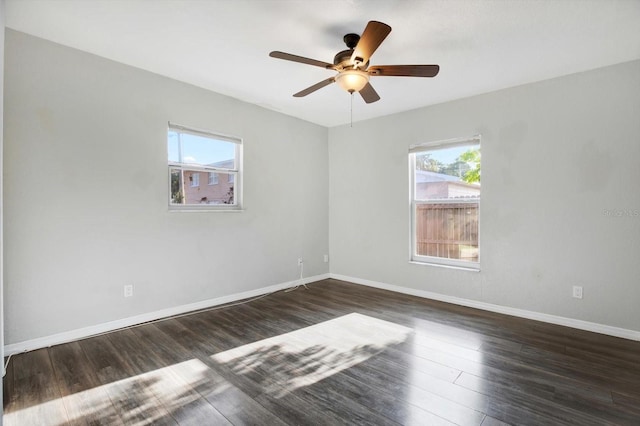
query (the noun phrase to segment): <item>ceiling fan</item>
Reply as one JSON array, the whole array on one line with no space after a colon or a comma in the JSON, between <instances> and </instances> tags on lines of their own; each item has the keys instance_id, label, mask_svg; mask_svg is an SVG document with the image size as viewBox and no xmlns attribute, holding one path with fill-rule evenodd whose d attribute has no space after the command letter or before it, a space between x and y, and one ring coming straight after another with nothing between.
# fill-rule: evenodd
<instances>
[{"instance_id":1,"label":"ceiling fan","mask_svg":"<svg viewBox=\"0 0 640 426\"><path fill-rule=\"evenodd\" d=\"M334 76L319 82L293 95L295 97L304 97L334 82L338 83L342 88L350 93L359 92L366 103L377 102L381 98L369 82L371 76L429 77L435 77L439 71L439 65L383 65L369 66L369 59L391 31L391 27L381 22L369 21L361 36L351 33L345 35L343 39L348 48L336 54L334 58L333 64L279 51L272 51L269 56L280 59L307 64L336 71L339 73Z\"/></svg>"}]
</instances>

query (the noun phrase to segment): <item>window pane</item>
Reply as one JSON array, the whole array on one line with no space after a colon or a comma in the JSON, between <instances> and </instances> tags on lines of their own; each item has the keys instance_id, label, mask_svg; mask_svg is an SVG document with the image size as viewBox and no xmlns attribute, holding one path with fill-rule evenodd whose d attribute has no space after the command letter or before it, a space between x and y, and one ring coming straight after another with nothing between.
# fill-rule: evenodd
<instances>
[{"instance_id":1,"label":"window pane","mask_svg":"<svg viewBox=\"0 0 640 426\"><path fill-rule=\"evenodd\" d=\"M171 169L170 176L170 204L184 204L184 195L183 182L182 171L178 169Z\"/></svg>"},{"instance_id":2,"label":"window pane","mask_svg":"<svg viewBox=\"0 0 640 426\"><path fill-rule=\"evenodd\" d=\"M416 227L416 254L420 256L428 256L477 262L478 258L478 203L452 203L432 204L417 204L415 213Z\"/></svg>"},{"instance_id":3,"label":"window pane","mask_svg":"<svg viewBox=\"0 0 640 426\"><path fill-rule=\"evenodd\" d=\"M415 154L416 158L415 181L415 200L422 200L471 198L480 196L480 154L478 145L471 146L459 146L434 150Z\"/></svg>"},{"instance_id":4,"label":"window pane","mask_svg":"<svg viewBox=\"0 0 640 426\"><path fill-rule=\"evenodd\" d=\"M182 163L189 164L193 164L231 169L235 169L235 159L236 145L235 143L213 139L211 138L184 133L180 134L182 150Z\"/></svg>"},{"instance_id":5,"label":"window pane","mask_svg":"<svg viewBox=\"0 0 640 426\"><path fill-rule=\"evenodd\" d=\"M191 170L184 170L184 181L188 183L184 188L184 204L190 205L199 204L228 205L235 205L235 190L233 182L229 182L228 177L232 174L224 173L206 173L208 182L216 181L218 184L203 184L200 172ZM193 184L197 181L198 185Z\"/></svg>"},{"instance_id":6,"label":"window pane","mask_svg":"<svg viewBox=\"0 0 640 426\"><path fill-rule=\"evenodd\" d=\"M168 160L175 163L179 162L179 148L178 133L174 131L168 131Z\"/></svg>"}]
</instances>

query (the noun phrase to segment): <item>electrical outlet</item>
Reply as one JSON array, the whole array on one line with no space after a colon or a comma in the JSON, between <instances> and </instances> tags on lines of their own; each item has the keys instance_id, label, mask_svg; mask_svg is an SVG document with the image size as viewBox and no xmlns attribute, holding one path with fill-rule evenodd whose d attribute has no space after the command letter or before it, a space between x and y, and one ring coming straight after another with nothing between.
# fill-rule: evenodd
<instances>
[{"instance_id":1,"label":"electrical outlet","mask_svg":"<svg viewBox=\"0 0 640 426\"><path fill-rule=\"evenodd\" d=\"M324 263L328 263L329 261L329 255L327 254L325 254L323 259L324 261Z\"/></svg>"},{"instance_id":2,"label":"electrical outlet","mask_svg":"<svg viewBox=\"0 0 640 426\"><path fill-rule=\"evenodd\" d=\"M124 297L132 297L133 295L133 285L124 285Z\"/></svg>"},{"instance_id":3,"label":"electrical outlet","mask_svg":"<svg viewBox=\"0 0 640 426\"><path fill-rule=\"evenodd\" d=\"M573 298L583 299L583 287L581 286L573 286L573 295L572 293Z\"/></svg>"},{"instance_id":4,"label":"electrical outlet","mask_svg":"<svg viewBox=\"0 0 640 426\"><path fill-rule=\"evenodd\" d=\"M303 258L301 257L299 258L298 259L298 266L302 266L303 264Z\"/></svg>"}]
</instances>

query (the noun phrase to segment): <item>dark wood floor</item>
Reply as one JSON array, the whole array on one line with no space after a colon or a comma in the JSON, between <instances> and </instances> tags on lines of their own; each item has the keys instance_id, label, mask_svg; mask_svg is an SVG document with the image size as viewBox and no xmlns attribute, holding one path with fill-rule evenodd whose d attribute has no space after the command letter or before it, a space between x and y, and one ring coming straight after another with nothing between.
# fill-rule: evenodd
<instances>
[{"instance_id":1,"label":"dark wood floor","mask_svg":"<svg viewBox=\"0 0 640 426\"><path fill-rule=\"evenodd\" d=\"M324 425L347 424L386 425L492 425L515 424L544 425L640 425L640 343L412 297L328 279L290 293L280 292L240 306L191 314L12 357L4 383L5 425L82 424L181 424Z\"/></svg>"}]
</instances>

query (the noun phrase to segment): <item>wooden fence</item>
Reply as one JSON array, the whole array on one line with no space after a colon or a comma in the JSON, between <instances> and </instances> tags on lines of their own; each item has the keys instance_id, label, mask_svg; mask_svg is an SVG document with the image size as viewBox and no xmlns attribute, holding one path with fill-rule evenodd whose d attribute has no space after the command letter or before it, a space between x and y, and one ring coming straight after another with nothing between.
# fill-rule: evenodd
<instances>
[{"instance_id":1,"label":"wooden fence","mask_svg":"<svg viewBox=\"0 0 640 426\"><path fill-rule=\"evenodd\" d=\"M432 256L473 261L478 261L478 205L474 203L462 203L448 204L418 204L416 210L416 229L417 255Z\"/></svg>"}]
</instances>

